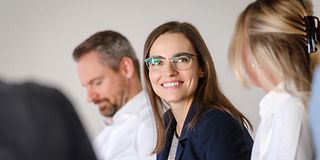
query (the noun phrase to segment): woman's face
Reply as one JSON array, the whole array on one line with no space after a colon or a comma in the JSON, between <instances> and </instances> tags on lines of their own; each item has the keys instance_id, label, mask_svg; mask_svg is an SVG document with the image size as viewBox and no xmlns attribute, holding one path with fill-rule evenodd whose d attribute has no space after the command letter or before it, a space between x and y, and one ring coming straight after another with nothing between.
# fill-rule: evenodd
<instances>
[{"instance_id":1,"label":"woman's face","mask_svg":"<svg viewBox=\"0 0 320 160\"><path fill-rule=\"evenodd\" d=\"M161 35L157 38L153 44L150 49L149 56L149 78L153 89L156 94L161 98L167 102L172 106L176 104L186 104L193 98L195 90L196 90L201 71L197 59L197 54L189 40L181 33L166 33Z\"/></svg>"}]
</instances>

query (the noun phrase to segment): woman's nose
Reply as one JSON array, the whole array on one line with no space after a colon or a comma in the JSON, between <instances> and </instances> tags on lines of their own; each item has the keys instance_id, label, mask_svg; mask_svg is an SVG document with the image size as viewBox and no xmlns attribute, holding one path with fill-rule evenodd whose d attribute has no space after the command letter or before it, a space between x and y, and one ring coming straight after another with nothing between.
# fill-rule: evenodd
<instances>
[{"instance_id":1,"label":"woman's nose","mask_svg":"<svg viewBox=\"0 0 320 160\"><path fill-rule=\"evenodd\" d=\"M170 62L168 62L163 66L162 73L165 74L172 76L170 75L176 75L178 72L175 66L174 67L174 63L173 63L169 61Z\"/></svg>"}]
</instances>

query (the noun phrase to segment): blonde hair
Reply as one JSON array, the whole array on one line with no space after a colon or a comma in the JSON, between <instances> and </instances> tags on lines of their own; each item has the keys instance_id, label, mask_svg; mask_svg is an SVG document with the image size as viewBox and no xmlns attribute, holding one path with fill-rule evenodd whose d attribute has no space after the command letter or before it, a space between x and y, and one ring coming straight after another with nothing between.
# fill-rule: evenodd
<instances>
[{"instance_id":1,"label":"blonde hair","mask_svg":"<svg viewBox=\"0 0 320 160\"><path fill-rule=\"evenodd\" d=\"M307 50L306 33L306 27L304 17L312 15L312 4L310 0L257 0L249 5L239 16L229 50L229 62L237 78L246 86L250 83L250 78L245 67L244 52L244 44L248 43L249 55L252 63L261 66L257 70L259 76L263 75L263 83L267 83L271 84L271 76L265 74L264 69L268 72L284 81L284 83L286 90L294 94L303 93L298 95L306 102L307 102L310 91L310 86L312 77L312 73L315 67L319 62L319 50L316 52L310 55ZM317 47L319 48L319 43Z\"/></svg>"}]
</instances>

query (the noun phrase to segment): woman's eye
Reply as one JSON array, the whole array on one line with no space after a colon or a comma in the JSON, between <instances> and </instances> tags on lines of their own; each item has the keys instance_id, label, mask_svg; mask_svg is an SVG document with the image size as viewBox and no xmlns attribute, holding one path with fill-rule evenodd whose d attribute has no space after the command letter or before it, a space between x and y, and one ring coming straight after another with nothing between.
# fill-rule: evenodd
<instances>
[{"instance_id":1,"label":"woman's eye","mask_svg":"<svg viewBox=\"0 0 320 160\"><path fill-rule=\"evenodd\" d=\"M182 63L189 62L189 58L185 56L180 56L182 57L177 57L177 61L175 62L179 63Z\"/></svg>"},{"instance_id":2,"label":"woman's eye","mask_svg":"<svg viewBox=\"0 0 320 160\"><path fill-rule=\"evenodd\" d=\"M151 65L154 66L161 65L162 64L162 60L158 59L153 59Z\"/></svg>"}]
</instances>

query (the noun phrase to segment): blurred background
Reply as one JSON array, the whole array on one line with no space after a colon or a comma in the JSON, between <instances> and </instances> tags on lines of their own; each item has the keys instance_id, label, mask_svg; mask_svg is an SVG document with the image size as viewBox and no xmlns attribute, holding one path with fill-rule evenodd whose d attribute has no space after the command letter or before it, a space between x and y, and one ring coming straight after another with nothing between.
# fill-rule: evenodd
<instances>
[{"instance_id":1,"label":"blurred background","mask_svg":"<svg viewBox=\"0 0 320 160\"><path fill-rule=\"evenodd\" d=\"M30 0L26 1L16 0L0 0L0 79L11 82L32 81L58 88L69 98L74 105L90 137L94 138L103 128L100 115L96 107L86 101L86 91L81 85L77 74L76 65L72 58L73 49L81 42L96 32L109 29L117 31L127 37L134 47L141 62L144 42L150 32L156 27L165 22L173 20L190 22L198 28L211 52L222 88L228 97L236 106L242 112L247 116L254 126L255 131L259 121L259 111L258 104L264 94L262 90L254 87L247 89L243 87L233 75L228 64L227 55L229 43L238 14L253 0L163 0L159 1L151 0L93 0L89 1L83 0L57 0L53 1L45 0ZM315 15L320 16L320 0L313 0Z\"/></svg>"}]
</instances>

